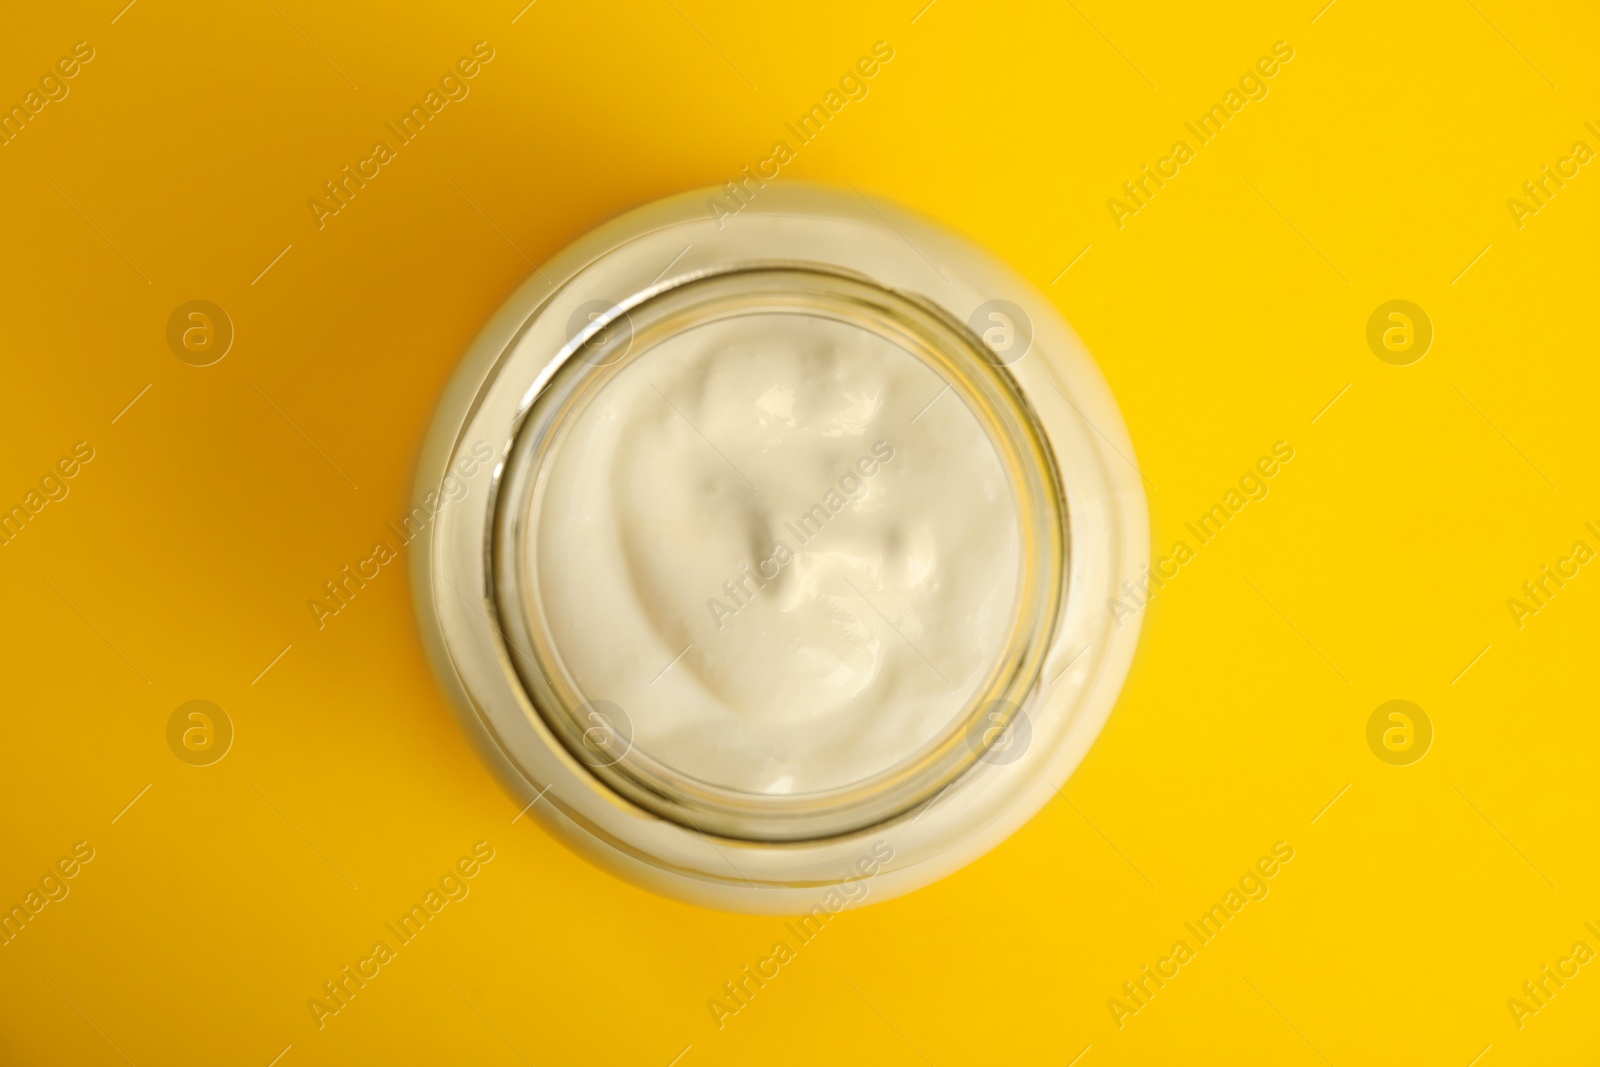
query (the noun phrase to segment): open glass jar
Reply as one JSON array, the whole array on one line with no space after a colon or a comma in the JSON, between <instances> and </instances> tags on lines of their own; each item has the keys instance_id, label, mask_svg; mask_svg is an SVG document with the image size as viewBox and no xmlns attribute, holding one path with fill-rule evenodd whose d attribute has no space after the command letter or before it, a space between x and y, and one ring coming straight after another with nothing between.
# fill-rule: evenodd
<instances>
[{"instance_id":1,"label":"open glass jar","mask_svg":"<svg viewBox=\"0 0 1600 1067\"><path fill-rule=\"evenodd\" d=\"M1105 606L1147 556L1145 503L1120 415L1094 365L1046 299L979 250L925 221L857 194L787 183L761 189L736 216L708 209L705 193L673 197L612 220L558 255L514 294L474 343L446 394L423 452L418 491L443 501L413 559L419 616L440 677L486 756L542 823L600 865L659 892L713 907L783 913L883 899L950 873L1004 839L1063 785L1108 716L1137 640L1137 619L1115 621Z\"/></svg>"}]
</instances>

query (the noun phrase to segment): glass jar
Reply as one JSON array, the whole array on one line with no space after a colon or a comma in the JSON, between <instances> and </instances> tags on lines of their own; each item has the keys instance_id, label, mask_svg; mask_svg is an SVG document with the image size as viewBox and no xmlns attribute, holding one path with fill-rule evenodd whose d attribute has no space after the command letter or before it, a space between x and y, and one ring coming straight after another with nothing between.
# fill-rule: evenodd
<instances>
[{"instance_id":1,"label":"glass jar","mask_svg":"<svg viewBox=\"0 0 1600 1067\"><path fill-rule=\"evenodd\" d=\"M978 249L929 222L856 193L786 182L750 193L734 216L701 191L659 201L604 224L555 257L514 293L473 344L445 394L422 455L418 496L439 502L412 559L419 617L438 674L487 760L546 827L603 868L668 896L730 910L794 914L884 899L950 874L1014 832L1065 783L1107 718L1136 646L1138 621L1107 610L1147 557L1145 502L1121 415L1091 359L1045 297Z\"/></svg>"}]
</instances>

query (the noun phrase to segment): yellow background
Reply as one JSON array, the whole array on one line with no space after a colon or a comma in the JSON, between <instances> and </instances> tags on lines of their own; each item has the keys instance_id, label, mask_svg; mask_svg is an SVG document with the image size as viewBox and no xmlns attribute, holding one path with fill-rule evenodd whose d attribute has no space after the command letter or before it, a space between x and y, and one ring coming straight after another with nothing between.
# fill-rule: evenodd
<instances>
[{"instance_id":1,"label":"yellow background","mask_svg":"<svg viewBox=\"0 0 1600 1067\"><path fill-rule=\"evenodd\" d=\"M9 1064L615 1063L652 1065L870 1063L1256 1063L1535 1064L1595 1054L1600 965L1590 964L1519 1031L1505 1003L1600 921L1594 692L1600 576L1589 566L1519 631L1505 603L1600 521L1594 301L1600 173L1592 162L1519 231L1505 202L1600 122L1593 7L1480 0L1192 5L828 2L773 8L708 0L647 0L604 10L564 0L437 5L241 3L100 0L14 14L0 40L0 102L15 102L78 40L97 55L0 157L3 398L0 504L13 505L80 439L97 455L0 555L5 610L0 902L14 904L80 839L97 855L0 957L0 1059ZM654 898L586 865L525 818L477 759L429 676L402 566L388 568L319 633L306 603L407 509L417 448L443 382L481 323L535 264L606 218L658 196L735 177L881 39L896 56L784 173L896 198L983 242L1043 288L1085 338L1121 402L1149 488L1154 544L1163 551L1278 439L1297 457L1156 599L1118 709L1080 771L1028 827L969 869L909 897L840 916L719 1032L706 1002L784 933L780 919L719 914ZM470 889L319 1032L305 1004L479 839L497 850ZM319 232L305 204L480 39L497 55L424 134ZM1120 1031L1106 1005L1280 839L1297 850L1270 888ZM1280 39L1296 57L1147 207L1117 230L1105 204ZM235 723L233 750L213 767L188 767L166 747L167 716L191 698L217 702ZM225 360L195 369L166 348L168 314L195 297L222 305L238 334ZM1421 363L1389 367L1364 342L1368 315L1395 297L1426 308L1437 338ZM1389 767L1366 747L1368 715L1396 697L1425 708L1437 737L1421 763Z\"/></svg>"}]
</instances>

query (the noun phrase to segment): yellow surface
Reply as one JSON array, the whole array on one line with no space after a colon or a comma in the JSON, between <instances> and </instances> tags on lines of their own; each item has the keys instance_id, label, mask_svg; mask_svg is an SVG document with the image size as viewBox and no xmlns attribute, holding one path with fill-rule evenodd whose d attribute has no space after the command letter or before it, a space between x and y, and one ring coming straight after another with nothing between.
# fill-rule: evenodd
<instances>
[{"instance_id":1,"label":"yellow surface","mask_svg":"<svg viewBox=\"0 0 1600 1067\"><path fill-rule=\"evenodd\" d=\"M1582 942L1600 951L1595 702L1600 577L1591 563L1519 626L1506 602L1582 541L1600 550L1594 301L1600 174L1592 161L1532 216L1506 205L1581 140L1600 151L1594 8L1473 2L1195 5L933 3L822 3L767 10L709 0L649 0L602 12L574 3L352 4L60 3L9 19L0 43L0 101L17 102L81 39L95 55L1 152L4 418L0 425L0 504L20 503L79 441L94 454L0 554L5 609L0 901L18 904L82 840L94 854L0 953L0 1061L11 1064L579 1063L647 1064L1077 1063L1550 1064L1593 1054L1600 970L1592 961L1519 1027L1506 1002ZM416 450L445 377L479 325L536 263L618 211L753 166L880 39L895 55L783 175L843 183L920 208L991 247L1051 294L1103 366L1133 431L1161 554L1279 440L1295 457L1157 596L1122 701L1080 772L1029 826L978 864L913 896L838 917L719 1031L706 1003L787 935L780 919L720 915L648 896L579 861L525 817L480 764L431 681L413 620L403 559L319 629L306 603L406 512ZM481 39L495 50L470 87L320 230L308 203ZM495 858L321 1030L307 1005L480 840ZM220 363L187 366L166 345L168 315L193 298L225 308L237 337ZM1421 362L1392 367L1366 346L1368 315L1393 298L1425 308L1437 335ZM191 699L220 705L236 732L221 762L190 767L167 746L168 717ZM1422 761L1394 767L1367 748L1368 717L1394 698L1421 706L1436 734ZM1210 145L1184 130L1280 40L1295 53ZM1281 840L1295 856L1208 946L1185 931ZM1106 202L1182 138L1195 157L1119 230ZM1195 956L1120 1030L1107 1002L1181 940Z\"/></svg>"}]
</instances>

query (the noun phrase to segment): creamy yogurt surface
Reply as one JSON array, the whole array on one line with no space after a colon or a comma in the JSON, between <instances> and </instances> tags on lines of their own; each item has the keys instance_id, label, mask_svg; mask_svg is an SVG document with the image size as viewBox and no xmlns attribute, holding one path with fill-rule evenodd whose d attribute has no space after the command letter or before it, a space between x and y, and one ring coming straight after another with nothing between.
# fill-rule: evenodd
<instances>
[{"instance_id":1,"label":"creamy yogurt surface","mask_svg":"<svg viewBox=\"0 0 1600 1067\"><path fill-rule=\"evenodd\" d=\"M722 788L763 795L798 795L838 789L891 769L943 735L970 705L1001 655L1014 625L1022 550L1016 502L995 446L966 402L924 361L877 332L821 315L770 311L720 319L678 333L630 359L575 417L549 460L531 534L522 548L560 664L585 699L609 701L627 712L634 747L679 773Z\"/></svg>"}]
</instances>

